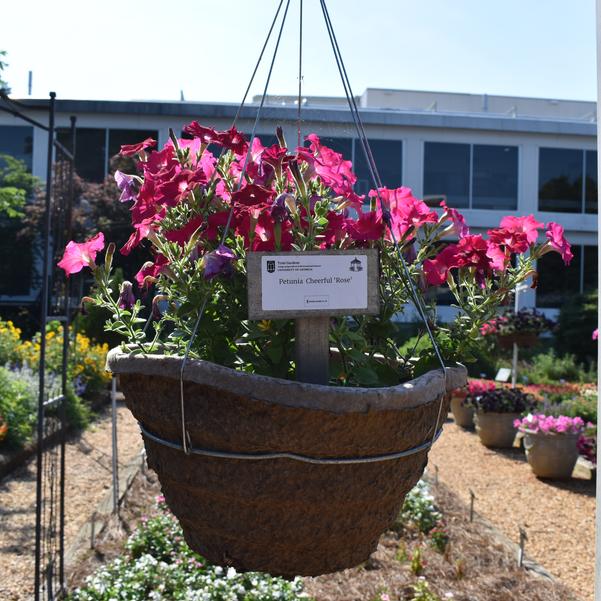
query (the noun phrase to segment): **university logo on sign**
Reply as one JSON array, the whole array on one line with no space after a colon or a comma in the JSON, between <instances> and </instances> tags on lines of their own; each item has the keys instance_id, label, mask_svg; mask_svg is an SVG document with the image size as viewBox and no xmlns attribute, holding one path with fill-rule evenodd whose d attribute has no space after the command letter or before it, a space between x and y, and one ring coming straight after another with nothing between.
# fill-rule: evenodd
<instances>
[{"instance_id":1,"label":"university logo on sign","mask_svg":"<svg viewBox=\"0 0 601 601\"><path fill-rule=\"evenodd\" d=\"M355 256L355 259L351 261L350 267L349 270L353 272L359 272L363 270L363 267L361 261L357 258Z\"/></svg>"},{"instance_id":2,"label":"university logo on sign","mask_svg":"<svg viewBox=\"0 0 601 601\"><path fill-rule=\"evenodd\" d=\"M274 273L275 271L275 267L276 263L275 260L267 260L266 263L267 272L270 273Z\"/></svg>"}]
</instances>

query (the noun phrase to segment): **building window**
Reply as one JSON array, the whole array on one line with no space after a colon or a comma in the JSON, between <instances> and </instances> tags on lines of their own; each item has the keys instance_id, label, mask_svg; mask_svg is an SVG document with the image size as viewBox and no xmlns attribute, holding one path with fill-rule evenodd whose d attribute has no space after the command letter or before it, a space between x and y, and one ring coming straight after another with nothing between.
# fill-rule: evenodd
<instances>
[{"instance_id":1,"label":"building window","mask_svg":"<svg viewBox=\"0 0 601 601\"><path fill-rule=\"evenodd\" d=\"M32 167L33 145L33 128L28 126L0 126L0 154L7 154L24 162L31 172Z\"/></svg>"},{"instance_id":2,"label":"building window","mask_svg":"<svg viewBox=\"0 0 601 601\"><path fill-rule=\"evenodd\" d=\"M402 141L393 140L369 139L369 145L383 186L392 189L400 187L402 183ZM365 152L361 143L358 139L354 139L354 171L357 176L355 191L359 194L366 194L375 187L365 156Z\"/></svg>"},{"instance_id":3,"label":"building window","mask_svg":"<svg viewBox=\"0 0 601 601\"><path fill-rule=\"evenodd\" d=\"M94 128L77 128L76 133L76 147L75 168L76 172L82 179L92 182L103 182L107 172L106 149L106 129ZM63 128L57 129L57 138L67 149L71 149L71 134L69 129Z\"/></svg>"},{"instance_id":4,"label":"building window","mask_svg":"<svg viewBox=\"0 0 601 601\"><path fill-rule=\"evenodd\" d=\"M455 208L488 209L493 210L517 210L518 169L518 149L514 146L426 142L424 150L424 200L434 206L438 206L441 200L446 200L449 205Z\"/></svg>"},{"instance_id":5,"label":"building window","mask_svg":"<svg viewBox=\"0 0 601 601\"><path fill-rule=\"evenodd\" d=\"M574 149L539 148L539 210L544 211L570 213L597 213L597 183L596 152Z\"/></svg>"},{"instance_id":6,"label":"building window","mask_svg":"<svg viewBox=\"0 0 601 601\"><path fill-rule=\"evenodd\" d=\"M140 142L148 138L152 138L158 141L158 132L155 130L143 130L121 129L109 129L108 156L109 160L114 156L119 153L122 145L133 144Z\"/></svg>"},{"instance_id":7,"label":"building window","mask_svg":"<svg viewBox=\"0 0 601 601\"><path fill-rule=\"evenodd\" d=\"M572 250L574 257L569 266L565 266L559 254L554 252L546 254L537 261L537 269L539 276L538 285L536 291L536 306L543 308L558 308L573 295L597 289L598 283L597 261L598 251L596 246L573 245Z\"/></svg>"},{"instance_id":8,"label":"building window","mask_svg":"<svg viewBox=\"0 0 601 601\"><path fill-rule=\"evenodd\" d=\"M473 184L471 208L478 209L505 210L517 210L518 175L518 149L514 146L473 145Z\"/></svg>"}]
</instances>

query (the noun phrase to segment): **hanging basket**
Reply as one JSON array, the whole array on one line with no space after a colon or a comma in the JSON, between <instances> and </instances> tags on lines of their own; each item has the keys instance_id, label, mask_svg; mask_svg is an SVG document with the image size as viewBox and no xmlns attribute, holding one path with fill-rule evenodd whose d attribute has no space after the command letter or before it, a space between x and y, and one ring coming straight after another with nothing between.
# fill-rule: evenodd
<instances>
[{"instance_id":1,"label":"hanging basket","mask_svg":"<svg viewBox=\"0 0 601 601\"><path fill-rule=\"evenodd\" d=\"M119 375L126 402L142 428L149 466L157 472L166 502L180 522L188 545L212 562L245 571L262 571L281 576L317 575L352 567L366 560L375 549L381 533L394 521L406 493L417 483L425 468L445 387L442 371L432 371L405 384L386 388L347 388L309 384L244 373L202 360L188 361L184 376L186 422L192 453L183 453L179 379L182 357L128 355L115 348L108 356L108 369ZM447 368L446 391L466 385L465 367ZM439 422L443 422L449 407L444 400Z\"/></svg>"},{"instance_id":2,"label":"hanging basket","mask_svg":"<svg viewBox=\"0 0 601 601\"><path fill-rule=\"evenodd\" d=\"M520 348L530 348L535 346L538 342L538 334L531 332L516 332L516 333L504 335L499 335L497 338L499 345L502 349L512 349L515 342Z\"/></svg>"}]
</instances>

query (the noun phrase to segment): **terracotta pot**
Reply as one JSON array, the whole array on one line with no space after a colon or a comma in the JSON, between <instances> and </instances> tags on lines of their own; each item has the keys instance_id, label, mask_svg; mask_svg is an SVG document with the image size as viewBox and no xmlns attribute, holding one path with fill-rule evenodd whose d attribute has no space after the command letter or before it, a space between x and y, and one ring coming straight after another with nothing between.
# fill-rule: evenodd
<instances>
[{"instance_id":1,"label":"terracotta pot","mask_svg":"<svg viewBox=\"0 0 601 601\"><path fill-rule=\"evenodd\" d=\"M316 575L348 568L366 560L375 549L380 535L394 521L406 493L417 483L427 463L427 448L398 459L350 464L314 464L286 457L266 460L216 457L182 453L179 373L182 359L174 356L132 356L115 349L108 356L108 368L119 376L127 405L148 434L143 434L149 466L157 472L167 504L181 523L187 543L213 563L285 576ZM244 373L204 361L188 361L185 371L184 394L186 406L186 423L193 448L242 454L291 453L319 459L372 457L411 449L431 440L445 389L441 371L432 371L406 384L385 388L348 388L314 385ZM465 386L467 372L462 366L448 369L447 390ZM176 444L173 448L154 440L153 434ZM449 406L443 401L441 423Z\"/></svg>"},{"instance_id":2,"label":"terracotta pot","mask_svg":"<svg viewBox=\"0 0 601 601\"><path fill-rule=\"evenodd\" d=\"M524 429L524 445L528 461L533 471L537 477L555 479L570 479L579 455L577 446L578 434L555 434L535 433Z\"/></svg>"},{"instance_id":3,"label":"terracotta pot","mask_svg":"<svg viewBox=\"0 0 601 601\"><path fill-rule=\"evenodd\" d=\"M504 335L500 335L497 337L499 345L502 349L512 349L514 342L521 348L530 348L534 346L538 343L538 334L531 332L518 333Z\"/></svg>"},{"instance_id":4,"label":"terracotta pot","mask_svg":"<svg viewBox=\"0 0 601 601\"><path fill-rule=\"evenodd\" d=\"M517 413L503 413L485 412L477 411L475 414L475 427L481 441L485 446L493 448L512 448L517 431L513 424L515 420L521 415Z\"/></svg>"},{"instance_id":5,"label":"terracotta pot","mask_svg":"<svg viewBox=\"0 0 601 601\"><path fill-rule=\"evenodd\" d=\"M456 395L452 396L450 406L455 421L458 426L465 428L472 428L474 424L474 411L473 407L467 407L462 404L465 399L465 394L463 395Z\"/></svg>"}]
</instances>

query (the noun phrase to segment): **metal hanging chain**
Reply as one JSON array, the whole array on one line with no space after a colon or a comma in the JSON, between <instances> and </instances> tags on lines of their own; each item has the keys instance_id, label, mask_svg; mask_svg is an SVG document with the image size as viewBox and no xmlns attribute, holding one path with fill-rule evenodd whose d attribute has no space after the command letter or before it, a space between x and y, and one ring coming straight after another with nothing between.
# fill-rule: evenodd
<instances>
[{"instance_id":1,"label":"metal hanging chain","mask_svg":"<svg viewBox=\"0 0 601 601\"><path fill-rule=\"evenodd\" d=\"M302 67L303 45L303 0L299 0L299 52L298 75L298 89L297 112L297 145L299 148L302 144L301 127L301 116L302 94Z\"/></svg>"},{"instance_id":2,"label":"metal hanging chain","mask_svg":"<svg viewBox=\"0 0 601 601\"><path fill-rule=\"evenodd\" d=\"M186 427L184 387L184 373L192 345L197 335L200 323L204 314L209 297L209 292L204 297L189 341L186 347L180 371L180 406L182 429L182 447L186 455L191 453L190 437ZM236 190L240 190L252 151L252 146L264 104L276 57L289 8L290 0L287 0L286 7L282 19L271 62L264 88L260 104L257 111L245 159ZM258 62L253 73L244 98L236 115L237 119L253 80L280 10L283 0L280 0L277 12L260 54ZM221 244L224 244L231 225L233 214L233 203L232 203L221 239Z\"/></svg>"},{"instance_id":3,"label":"metal hanging chain","mask_svg":"<svg viewBox=\"0 0 601 601\"><path fill-rule=\"evenodd\" d=\"M401 264L405 281L414 304L424 324L434 351L442 369L446 395L446 366L441 354L438 344L431 330L424 306L415 286L393 230L389 207L384 203L379 191L382 184L357 106L331 21L325 0L320 0L321 7L338 69L341 77L345 94L356 129L364 151L369 171L376 188L376 192L382 208L384 221L390 233L394 247ZM440 402L433 434L435 436L439 426L442 411L444 394Z\"/></svg>"}]
</instances>

